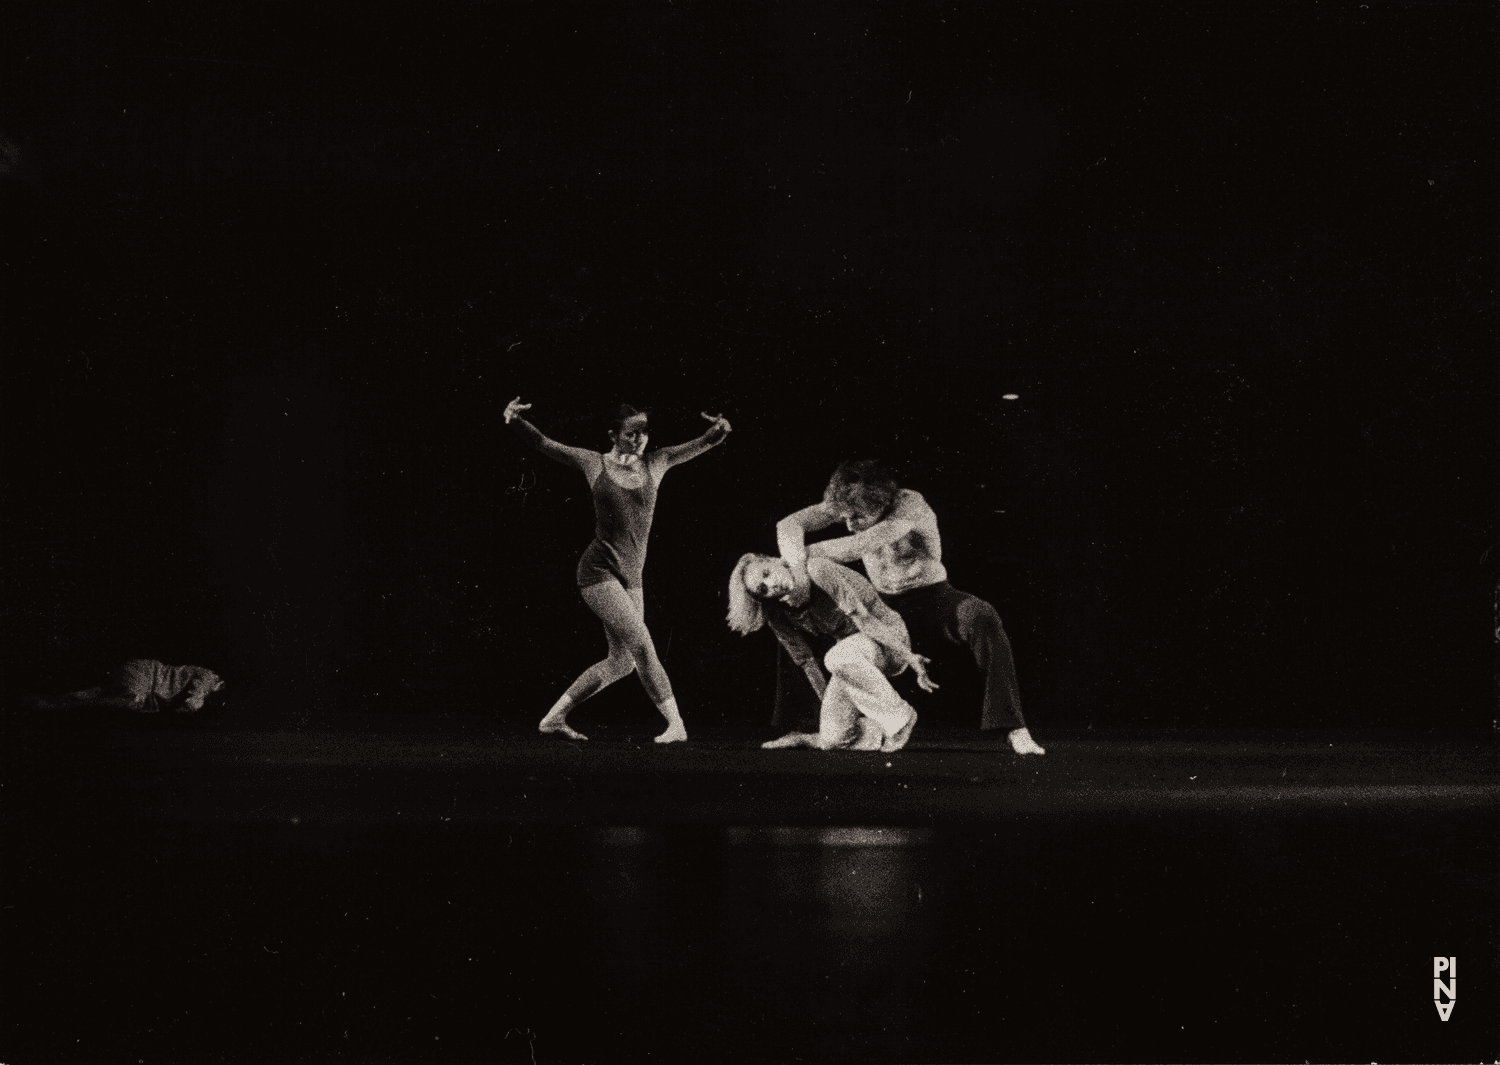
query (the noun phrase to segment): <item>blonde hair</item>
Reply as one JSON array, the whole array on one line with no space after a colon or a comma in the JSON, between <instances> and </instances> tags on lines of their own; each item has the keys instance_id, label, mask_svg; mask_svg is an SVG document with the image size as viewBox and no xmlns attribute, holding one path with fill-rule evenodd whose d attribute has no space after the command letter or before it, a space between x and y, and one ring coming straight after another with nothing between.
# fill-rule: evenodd
<instances>
[{"instance_id":1,"label":"blonde hair","mask_svg":"<svg viewBox=\"0 0 1500 1065\"><path fill-rule=\"evenodd\" d=\"M727 621L730 629L742 635L747 635L761 629L765 622L764 602L750 593L745 583L745 573L749 565L755 562L777 561L772 556L751 552L740 557L731 574L728 590L729 609L727 615Z\"/></svg>"}]
</instances>

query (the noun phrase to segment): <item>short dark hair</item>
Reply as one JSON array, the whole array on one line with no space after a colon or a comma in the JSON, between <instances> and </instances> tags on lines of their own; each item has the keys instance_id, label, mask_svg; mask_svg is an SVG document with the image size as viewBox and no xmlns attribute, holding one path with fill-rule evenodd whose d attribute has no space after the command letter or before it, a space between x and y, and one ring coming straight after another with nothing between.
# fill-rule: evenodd
<instances>
[{"instance_id":1,"label":"short dark hair","mask_svg":"<svg viewBox=\"0 0 1500 1065\"><path fill-rule=\"evenodd\" d=\"M899 485L890 471L877 460L861 459L842 462L832 476L824 493L824 503L840 508L855 508L883 513L891 507L899 490Z\"/></svg>"},{"instance_id":2,"label":"short dark hair","mask_svg":"<svg viewBox=\"0 0 1500 1065\"><path fill-rule=\"evenodd\" d=\"M622 403L612 410L610 421L610 428L618 433L628 420L637 416L649 416L647 411L640 409L629 403Z\"/></svg>"}]
</instances>

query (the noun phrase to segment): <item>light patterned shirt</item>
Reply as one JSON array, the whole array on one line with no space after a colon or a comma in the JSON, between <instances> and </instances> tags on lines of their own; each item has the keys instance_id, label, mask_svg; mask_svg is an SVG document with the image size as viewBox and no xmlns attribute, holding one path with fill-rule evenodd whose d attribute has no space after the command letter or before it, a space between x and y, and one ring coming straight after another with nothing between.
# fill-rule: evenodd
<instances>
[{"instance_id":1,"label":"light patterned shirt","mask_svg":"<svg viewBox=\"0 0 1500 1065\"><path fill-rule=\"evenodd\" d=\"M882 594L892 595L944 581L948 578L941 560L941 543L935 514L918 492L901 488L889 512L879 522L862 532L806 545L804 535L836 523L840 520L830 505L821 502L797 512L778 524L778 545L783 558L794 564L819 556L843 563L862 561L873 587Z\"/></svg>"},{"instance_id":2,"label":"light patterned shirt","mask_svg":"<svg viewBox=\"0 0 1500 1065\"><path fill-rule=\"evenodd\" d=\"M864 614L885 625L900 642L900 651L910 651L910 642L903 619L880 600L870 582L853 570L827 559L816 558L809 561L808 568L813 585L811 598L802 608L792 608L781 602L765 603L765 619L795 664L803 668L817 660L808 636L842 640L862 632L854 617ZM888 661L891 668L905 668L905 662L892 650Z\"/></svg>"}]
</instances>

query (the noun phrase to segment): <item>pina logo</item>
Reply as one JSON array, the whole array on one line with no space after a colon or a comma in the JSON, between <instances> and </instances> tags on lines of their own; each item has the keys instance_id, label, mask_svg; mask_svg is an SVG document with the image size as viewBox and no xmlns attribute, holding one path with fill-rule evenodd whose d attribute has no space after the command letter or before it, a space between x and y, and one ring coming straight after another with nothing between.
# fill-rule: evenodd
<instances>
[{"instance_id":1,"label":"pina logo","mask_svg":"<svg viewBox=\"0 0 1500 1065\"><path fill-rule=\"evenodd\" d=\"M1456 1004L1456 957L1433 957L1434 993L1435 1005L1442 1021L1446 1022L1450 1017ZM1446 982L1441 978L1445 972L1448 978ZM1441 1001L1445 995L1449 1001Z\"/></svg>"}]
</instances>

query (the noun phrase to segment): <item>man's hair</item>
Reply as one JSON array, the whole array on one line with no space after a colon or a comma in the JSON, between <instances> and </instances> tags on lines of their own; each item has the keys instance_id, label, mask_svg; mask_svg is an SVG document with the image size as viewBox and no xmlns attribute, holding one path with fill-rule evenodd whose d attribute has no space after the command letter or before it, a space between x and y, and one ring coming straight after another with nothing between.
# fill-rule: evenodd
<instances>
[{"instance_id":1,"label":"man's hair","mask_svg":"<svg viewBox=\"0 0 1500 1065\"><path fill-rule=\"evenodd\" d=\"M861 459L842 462L832 476L824 493L824 502L839 509L856 509L884 514L893 504L900 486L886 467L876 460Z\"/></svg>"},{"instance_id":2,"label":"man's hair","mask_svg":"<svg viewBox=\"0 0 1500 1065\"><path fill-rule=\"evenodd\" d=\"M742 635L747 635L762 628L765 622L765 601L753 596L746 587L744 578L747 569L752 563L775 561L772 556L751 552L740 557L731 574L728 590L729 609L726 620L732 630Z\"/></svg>"}]
</instances>

